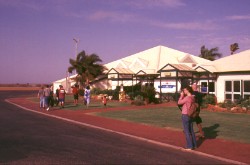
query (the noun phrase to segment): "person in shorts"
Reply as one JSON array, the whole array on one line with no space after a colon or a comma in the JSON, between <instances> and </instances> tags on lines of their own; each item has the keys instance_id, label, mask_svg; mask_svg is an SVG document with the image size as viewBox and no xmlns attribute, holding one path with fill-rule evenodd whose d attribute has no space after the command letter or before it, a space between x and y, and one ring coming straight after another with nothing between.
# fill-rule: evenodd
<instances>
[{"instance_id":1,"label":"person in shorts","mask_svg":"<svg viewBox=\"0 0 250 165\"><path fill-rule=\"evenodd\" d=\"M60 108L64 108L65 99L65 95L66 93L62 85L60 85L59 94L58 100L60 105Z\"/></svg>"},{"instance_id":2,"label":"person in shorts","mask_svg":"<svg viewBox=\"0 0 250 165\"><path fill-rule=\"evenodd\" d=\"M44 89L43 85L39 91L38 90L38 95L37 96L40 100L40 109L45 107L44 102Z\"/></svg>"},{"instance_id":3,"label":"person in shorts","mask_svg":"<svg viewBox=\"0 0 250 165\"><path fill-rule=\"evenodd\" d=\"M199 115L193 120L195 121L198 128L200 134L200 138L205 138L204 133L202 127L202 118L200 116L200 110L202 102L202 96L200 92L198 92L197 85L196 83L193 83L192 86L193 91L192 94L195 98L195 102L198 103L198 108L197 110L199 111Z\"/></svg>"},{"instance_id":4,"label":"person in shorts","mask_svg":"<svg viewBox=\"0 0 250 165\"><path fill-rule=\"evenodd\" d=\"M61 84L60 86L59 84L59 86L56 90L56 100L55 98L56 102L56 106L58 106L59 102L59 92Z\"/></svg>"},{"instance_id":5,"label":"person in shorts","mask_svg":"<svg viewBox=\"0 0 250 165\"><path fill-rule=\"evenodd\" d=\"M49 106L50 108L49 103L49 99L51 91L50 87L48 86L50 85L46 85L45 90L44 88L44 93L45 107L48 112L49 110Z\"/></svg>"},{"instance_id":6,"label":"person in shorts","mask_svg":"<svg viewBox=\"0 0 250 165\"><path fill-rule=\"evenodd\" d=\"M90 94L91 96L90 92L90 88L91 87L87 86L84 92L84 103L87 107L88 109L90 102Z\"/></svg>"},{"instance_id":7,"label":"person in shorts","mask_svg":"<svg viewBox=\"0 0 250 165\"><path fill-rule=\"evenodd\" d=\"M79 95L78 90L78 86L76 83L72 88L72 90L74 101L75 106L79 105L78 104L78 97Z\"/></svg>"},{"instance_id":8,"label":"person in shorts","mask_svg":"<svg viewBox=\"0 0 250 165\"><path fill-rule=\"evenodd\" d=\"M104 106L105 108L107 104L107 95L104 95L102 99L102 102Z\"/></svg>"}]
</instances>

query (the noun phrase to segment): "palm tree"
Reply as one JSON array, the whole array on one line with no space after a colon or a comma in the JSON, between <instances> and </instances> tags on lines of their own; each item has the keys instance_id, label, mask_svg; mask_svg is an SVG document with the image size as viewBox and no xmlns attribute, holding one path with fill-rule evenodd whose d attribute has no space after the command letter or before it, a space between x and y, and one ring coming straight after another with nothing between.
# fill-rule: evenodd
<instances>
[{"instance_id":1,"label":"palm tree","mask_svg":"<svg viewBox=\"0 0 250 165\"><path fill-rule=\"evenodd\" d=\"M70 59L69 62L71 65L72 66L68 67L68 72L71 73L75 70L77 74L76 78L76 82L80 82L82 86L83 85L89 85L89 82L98 76L103 74L103 71L106 70L105 66L102 65L98 63L103 61L95 54L87 55L84 50L77 55L77 56L75 60L74 59Z\"/></svg>"},{"instance_id":2,"label":"palm tree","mask_svg":"<svg viewBox=\"0 0 250 165\"><path fill-rule=\"evenodd\" d=\"M204 44L201 48L201 55L200 53L199 57L213 61L218 57L219 58L223 55L217 51L220 49L217 47L210 49L210 50L205 47L205 46Z\"/></svg>"},{"instance_id":3,"label":"palm tree","mask_svg":"<svg viewBox=\"0 0 250 165\"><path fill-rule=\"evenodd\" d=\"M238 43L233 43L235 44L231 44L230 46L231 56L237 49L238 51L239 47Z\"/></svg>"}]
</instances>

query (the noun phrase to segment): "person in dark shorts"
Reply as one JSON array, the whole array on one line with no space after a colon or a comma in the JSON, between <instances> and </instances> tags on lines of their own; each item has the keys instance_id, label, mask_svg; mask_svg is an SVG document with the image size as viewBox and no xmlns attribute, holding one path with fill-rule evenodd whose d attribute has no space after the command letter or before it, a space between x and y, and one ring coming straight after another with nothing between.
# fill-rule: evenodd
<instances>
[{"instance_id":1,"label":"person in dark shorts","mask_svg":"<svg viewBox=\"0 0 250 165\"><path fill-rule=\"evenodd\" d=\"M107 95L104 95L102 99L102 102L104 106L105 108L107 104Z\"/></svg>"},{"instance_id":2,"label":"person in dark shorts","mask_svg":"<svg viewBox=\"0 0 250 165\"><path fill-rule=\"evenodd\" d=\"M50 107L49 102L50 94L51 90L49 85L46 85L45 89L44 87L44 92L45 106L46 110L49 111Z\"/></svg>"},{"instance_id":3,"label":"person in dark shorts","mask_svg":"<svg viewBox=\"0 0 250 165\"><path fill-rule=\"evenodd\" d=\"M56 89L56 103L55 103L57 107L59 103L59 95L60 85L59 88Z\"/></svg>"},{"instance_id":4,"label":"person in dark shorts","mask_svg":"<svg viewBox=\"0 0 250 165\"><path fill-rule=\"evenodd\" d=\"M193 120L195 121L197 126L199 130L200 136L200 138L205 138L204 133L202 129L202 118L200 116L200 110L202 102L202 96L200 92L198 92L197 85L196 83L193 83L192 86L193 91L192 96L193 94L195 98L195 102L198 103L199 106L198 107L199 115Z\"/></svg>"},{"instance_id":5,"label":"person in dark shorts","mask_svg":"<svg viewBox=\"0 0 250 165\"><path fill-rule=\"evenodd\" d=\"M74 101L75 106L79 105L78 104L78 94L79 96L78 91L78 86L76 83L72 88L72 90Z\"/></svg>"},{"instance_id":6,"label":"person in dark shorts","mask_svg":"<svg viewBox=\"0 0 250 165\"><path fill-rule=\"evenodd\" d=\"M62 85L60 85L59 96L59 98L60 108L64 108L65 99L65 95L66 93Z\"/></svg>"}]
</instances>

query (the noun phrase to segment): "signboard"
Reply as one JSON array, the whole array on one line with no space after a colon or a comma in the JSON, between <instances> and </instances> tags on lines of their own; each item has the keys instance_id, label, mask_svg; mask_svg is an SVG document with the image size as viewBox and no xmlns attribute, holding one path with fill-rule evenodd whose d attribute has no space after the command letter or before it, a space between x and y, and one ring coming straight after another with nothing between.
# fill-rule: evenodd
<instances>
[{"instance_id":1,"label":"signboard","mask_svg":"<svg viewBox=\"0 0 250 165\"><path fill-rule=\"evenodd\" d=\"M155 85L156 91L159 92L161 91L163 93L175 93L176 91L176 82L174 81L166 81L168 82L164 81L166 82L162 82L160 86L160 82L156 82L154 83ZM178 86L179 88L179 85Z\"/></svg>"},{"instance_id":2,"label":"signboard","mask_svg":"<svg viewBox=\"0 0 250 165\"><path fill-rule=\"evenodd\" d=\"M159 84L158 88L175 88L177 86L173 85L162 85L160 86Z\"/></svg>"}]
</instances>

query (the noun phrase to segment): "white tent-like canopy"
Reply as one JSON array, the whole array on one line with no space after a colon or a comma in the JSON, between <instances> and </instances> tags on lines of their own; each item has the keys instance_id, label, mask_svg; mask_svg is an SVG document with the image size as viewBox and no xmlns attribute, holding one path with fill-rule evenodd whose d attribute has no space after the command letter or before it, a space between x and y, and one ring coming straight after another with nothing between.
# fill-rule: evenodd
<instances>
[{"instance_id":1,"label":"white tent-like canopy","mask_svg":"<svg viewBox=\"0 0 250 165\"><path fill-rule=\"evenodd\" d=\"M106 72L107 76L100 79L95 79L92 84L92 87L96 87L104 89L113 89L121 84L129 86L133 84L134 79L141 76L148 75L156 79L153 82L156 89L159 91L160 82L167 86L166 84L174 84L178 81L174 81L174 76L179 76L174 73L171 73L171 67L176 69L178 71L188 72L189 69L191 73L185 75L191 75L193 80L198 81L198 84L204 89L206 88L205 92L215 94L220 102L226 99L234 100L240 96L246 97L250 96L250 74L250 49L236 54L227 56L214 61L210 61L187 53L163 46L157 46L150 49L139 52L103 65L108 69ZM75 75L67 79L69 84L66 83L66 78L54 82L54 89L61 84L69 86L75 83L72 79ZM240 85L240 91L233 92L234 86L232 85L232 91L226 91L227 84L232 84L236 83ZM164 67L169 67L169 72L160 73ZM159 80L162 76L165 77L164 81ZM210 91L209 87L212 83L213 89ZM197 75L193 76L196 71Z\"/></svg>"}]
</instances>

